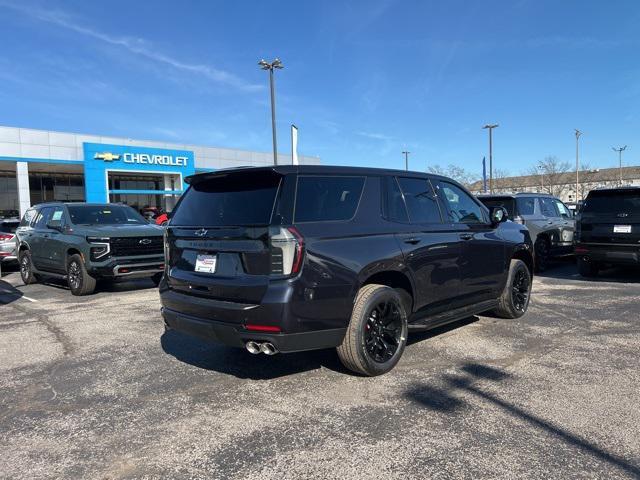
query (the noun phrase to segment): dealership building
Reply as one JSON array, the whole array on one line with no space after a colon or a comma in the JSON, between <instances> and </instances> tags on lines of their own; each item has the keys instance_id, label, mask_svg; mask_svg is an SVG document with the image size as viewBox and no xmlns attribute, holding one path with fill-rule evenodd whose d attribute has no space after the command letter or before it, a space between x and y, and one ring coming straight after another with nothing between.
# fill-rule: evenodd
<instances>
[{"instance_id":1,"label":"dealership building","mask_svg":"<svg viewBox=\"0 0 640 480\"><path fill-rule=\"evenodd\" d=\"M123 202L135 208L158 207L170 211L186 187L184 178L195 173L242 166L265 166L273 164L273 154L269 153L186 144L139 140L117 137L69 133L0 126L0 216L22 213L33 204L50 201ZM300 164L320 164L320 158L299 155ZM291 155L279 155L278 164L291 164Z\"/></svg>"}]
</instances>

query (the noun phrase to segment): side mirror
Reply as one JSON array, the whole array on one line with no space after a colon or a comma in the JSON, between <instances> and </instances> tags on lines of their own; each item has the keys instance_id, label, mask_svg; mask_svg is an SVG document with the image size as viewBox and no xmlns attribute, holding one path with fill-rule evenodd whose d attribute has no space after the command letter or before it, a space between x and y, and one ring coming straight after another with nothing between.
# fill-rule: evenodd
<instances>
[{"instance_id":1,"label":"side mirror","mask_svg":"<svg viewBox=\"0 0 640 480\"><path fill-rule=\"evenodd\" d=\"M61 221L57 220L52 220L54 221L50 221L47 225L47 228L61 232L63 231L63 229Z\"/></svg>"},{"instance_id":2,"label":"side mirror","mask_svg":"<svg viewBox=\"0 0 640 480\"><path fill-rule=\"evenodd\" d=\"M492 207L490 210L490 217L492 225L497 225L500 223L505 222L508 218L508 213L504 207Z\"/></svg>"}]
</instances>

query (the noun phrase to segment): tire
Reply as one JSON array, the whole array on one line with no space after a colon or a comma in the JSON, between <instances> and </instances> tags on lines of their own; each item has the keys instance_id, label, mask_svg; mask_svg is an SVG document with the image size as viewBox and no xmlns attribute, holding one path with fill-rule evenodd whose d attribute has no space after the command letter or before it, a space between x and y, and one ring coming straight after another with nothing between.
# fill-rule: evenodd
<instances>
[{"instance_id":1,"label":"tire","mask_svg":"<svg viewBox=\"0 0 640 480\"><path fill-rule=\"evenodd\" d=\"M395 367L403 353L406 343L408 331L407 322L407 314L401 297L397 291L384 285L370 284L361 288L356 297L352 314L348 328L342 343L337 349L338 356L345 367L354 372L368 376L377 376L388 372ZM385 321L390 322L385 325Z\"/></svg>"},{"instance_id":2,"label":"tire","mask_svg":"<svg viewBox=\"0 0 640 480\"><path fill-rule=\"evenodd\" d=\"M599 268L597 264L586 260L583 258L577 258L577 266L579 274L583 277L590 278L597 276Z\"/></svg>"},{"instance_id":3,"label":"tire","mask_svg":"<svg viewBox=\"0 0 640 480\"><path fill-rule=\"evenodd\" d=\"M511 261L508 275L504 290L498 300L499 302L498 307L491 312L501 318L514 319L523 316L526 312L529 304L530 298L532 278L529 270L527 266L522 260L512 259Z\"/></svg>"},{"instance_id":4,"label":"tire","mask_svg":"<svg viewBox=\"0 0 640 480\"><path fill-rule=\"evenodd\" d=\"M72 294L76 296L81 296L88 295L94 292L96 287L96 279L89 275L86 269L83 261L80 255L74 254L69 257L67 261L67 281Z\"/></svg>"},{"instance_id":5,"label":"tire","mask_svg":"<svg viewBox=\"0 0 640 480\"><path fill-rule=\"evenodd\" d=\"M31 251L25 250L20 253L19 258L19 264L21 277L24 284L27 285L37 283L39 280L38 276L34 272L34 268L30 252Z\"/></svg>"},{"instance_id":6,"label":"tire","mask_svg":"<svg viewBox=\"0 0 640 480\"><path fill-rule=\"evenodd\" d=\"M534 263L535 261L535 272L544 272L548 267L549 260L550 254L550 245L549 240L543 237L537 239L534 246L535 254Z\"/></svg>"},{"instance_id":7,"label":"tire","mask_svg":"<svg viewBox=\"0 0 640 480\"><path fill-rule=\"evenodd\" d=\"M151 278L152 281L156 287L158 286L162 279L163 275L163 273L157 273L159 274L154 274Z\"/></svg>"}]
</instances>

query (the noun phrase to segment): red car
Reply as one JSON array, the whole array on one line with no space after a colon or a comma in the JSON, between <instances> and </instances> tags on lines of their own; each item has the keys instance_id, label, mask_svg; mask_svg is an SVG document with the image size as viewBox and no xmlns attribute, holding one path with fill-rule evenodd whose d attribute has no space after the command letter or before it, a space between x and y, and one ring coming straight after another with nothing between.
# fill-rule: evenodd
<instances>
[{"instance_id":1,"label":"red car","mask_svg":"<svg viewBox=\"0 0 640 480\"><path fill-rule=\"evenodd\" d=\"M158 215L155 220L156 225L166 226L166 225L168 222L169 218L167 213L161 213L163 214Z\"/></svg>"}]
</instances>

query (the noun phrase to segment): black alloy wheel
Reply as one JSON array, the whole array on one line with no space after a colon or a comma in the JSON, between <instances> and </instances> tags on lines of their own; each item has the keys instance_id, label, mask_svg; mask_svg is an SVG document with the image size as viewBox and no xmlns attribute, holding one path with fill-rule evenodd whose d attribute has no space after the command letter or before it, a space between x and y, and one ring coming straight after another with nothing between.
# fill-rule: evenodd
<instances>
[{"instance_id":1,"label":"black alloy wheel","mask_svg":"<svg viewBox=\"0 0 640 480\"><path fill-rule=\"evenodd\" d=\"M81 276L82 274L80 266L76 260L72 260L69 264L68 269L68 281L69 285L72 290L76 290L80 289L81 285Z\"/></svg>"},{"instance_id":2,"label":"black alloy wheel","mask_svg":"<svg viewBox=\"0 0 640 480\"><path fill-rule=\"evenodd\" d=\"M550 248L549 241L545 238L541 238L536 241L535 246L535 267L536 271L540 272L544 272L548 267L549 260L550 254Z\"/></svg>"},{"instance_id":3,"label":"black alloy wheel","mask_svg":"<svg viewBox=\"0 0 640 480\"><path fill-rule=\"evenodd\" d=\"M524 269L518 269L515 273L512 284L512 299L515 310L524 313L528 305L530 290L530 284L531 280L528 272Z\"/></svg>"},{"instance_id":4,"label":"black alloy wheel","mask_svg":"<svg viewBox=\"0 0 640 480\"><path fill-rule=\"evenodd\" d=\"M34 270L30 253L29 251L22 251L19 256L19 264L21 279L25 285L36 283L39 279L38 275L34 273Z\"/></svg>"},{"instance_id":5,"label":"black alloy wheel","mask_svg":"<svg viewBox=\"0 0 640 480\"><path fill-rule=\"evenodd\" d=\"M22 278L29 278L31 274L31 269L30 260L28 256L24 254L21 258L20 265L20 270Z\"/></svg>"},{"instance_id":6,"label":"black alloy wheel","mask_svg":"<svg viewBox=\"0 0 640 480\"><path fill-rule=\"evenodd\" d=\"M366 351L370 358L377 363L384 363L391 359L397 351L401 343L403 322L399 307L395 299L386 299L378 304L370 311L364 331Z\"/></svg>"}]
</instances>

